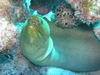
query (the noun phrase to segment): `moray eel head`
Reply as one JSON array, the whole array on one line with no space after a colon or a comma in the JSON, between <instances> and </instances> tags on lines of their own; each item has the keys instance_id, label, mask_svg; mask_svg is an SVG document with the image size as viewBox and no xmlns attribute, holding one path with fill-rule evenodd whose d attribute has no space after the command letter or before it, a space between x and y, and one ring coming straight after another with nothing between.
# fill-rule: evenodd
<instances>
[{"instance_id":1,"label":"moray eel head","mask_svg":"<svg viewBox=\"0 0 100 75\"><path fill-rule=\"evenodd\" d=\"M25 38L31 43L33 43L40 42L48 39L50 35L50 30L48 25L46 21L43 19L39 17L35 16L33 16L29 17L29 18L26 22L24 28L22 32L25 36L24 38ZM40 40L41 40L42 41L40 41Z\"/></svg>"}]
</instances>

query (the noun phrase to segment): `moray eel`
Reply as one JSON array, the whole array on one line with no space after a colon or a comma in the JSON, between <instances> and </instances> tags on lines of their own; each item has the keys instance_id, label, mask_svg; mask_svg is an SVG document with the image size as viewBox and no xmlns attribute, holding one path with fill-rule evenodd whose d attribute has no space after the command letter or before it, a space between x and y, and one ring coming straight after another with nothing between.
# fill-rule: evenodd
<instances>
[{"instance_id":1,"label":"moray eel","mask_svg":"<svg viewBox=\"0 0 100 75\"><path fill-rule=\"evenodd\" d=\"M70 29L64 29L58 28L54 25L45 19L45 21L43 18L36 16L31 16L26 22L20 36L20 41L21 49L23 54L28 60L37 65L42 66L51 66L58 67L66 69L73 71L79 72L94 71L100 69L100 42L95 38L93 33L92 30L86 27L82 27L86 25L83 25L76 28ZM51 28L51 32L50 34L50 30ZM50 23L50 28L49 26ZM53 42L52 40L53 38Z\"/></svg>"}]
</instances>

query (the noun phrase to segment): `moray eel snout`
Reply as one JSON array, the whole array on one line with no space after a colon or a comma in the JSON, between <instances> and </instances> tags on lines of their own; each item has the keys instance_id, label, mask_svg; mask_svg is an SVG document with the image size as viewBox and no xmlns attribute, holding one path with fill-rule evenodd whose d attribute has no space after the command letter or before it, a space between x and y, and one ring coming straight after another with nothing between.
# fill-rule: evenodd
<instances>
[{"instance_id":1,"label":"moray eel snout","mask_svg":"<svg viewBox=\"0 0 100 75\"><path fill-rule=\"evenodd\" d=\"M43 28L45 28L43 25L43 20L39 19L39 18L34 16L33 18L33 16L29 18L28 24L30 29L33 29L31 30L35 32L35 34L42 36L40 37L45 37L45 34L48 35L48 33L47 31L46 33L47 29L44 30Z\"/></svg>"},{"instance_id":2,"label":"moray eel snout","mask_svg":"<svg viewBox=\"0 0 100 75\"><path fill-rule=\"evenodd\" d=\"M26 32L29 38L30 36L31 39L36 39L33 41L37 40L36 41L40 39L40 38L46 40L49 38L50 33L49 26L47 24L42 18L34 16L31 16L28 20L26 24L27 25ZM31 37L32 37L33 38L31 38Z\"/></svg>"}]
</instances>

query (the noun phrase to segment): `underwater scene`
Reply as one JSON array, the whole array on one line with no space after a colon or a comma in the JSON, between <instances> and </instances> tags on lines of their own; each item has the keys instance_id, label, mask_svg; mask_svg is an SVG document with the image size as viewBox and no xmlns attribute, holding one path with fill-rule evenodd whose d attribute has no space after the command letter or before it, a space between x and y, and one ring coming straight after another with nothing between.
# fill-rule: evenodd
<instances>
[{"instance_id":1,"label":"underwater scene","mask_svg":"<svg viewBox=\"0 0 100 75\"><path fill-rule=\"evenodd\" d=\"M100 75L100 0L0 0L0 75Z\"/></svg>"}]
</instances>

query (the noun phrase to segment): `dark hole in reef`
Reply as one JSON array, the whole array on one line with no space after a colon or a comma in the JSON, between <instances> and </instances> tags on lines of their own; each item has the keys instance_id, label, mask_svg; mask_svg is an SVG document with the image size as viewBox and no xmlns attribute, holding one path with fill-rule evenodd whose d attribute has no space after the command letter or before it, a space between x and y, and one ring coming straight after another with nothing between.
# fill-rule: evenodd
<instances>
[{"instance_id":1,"label":"dark hole in reef","mask_svg":"<svg viewBox=\"0 0 100 75\"><path fill-rule=\"evenodd\" d=\"M74 17L72 16L74 15L69 15L70 18Z\"/></svg>"},{"instance_id":2,"label":"dark hole in reef","mask_svg":"<svg viewBox=\"0 0 100 75\"><path fill-rule=\"evenodd\" d=\"M68 23L65 23L66 26Z\"/></svg>"},{"instance_id":3,"label":"dark hole in reef","mask_svg":"<svg viewBox=\"0 0 100 75\"><path fill-rule=\"evenodd\" d=\"M66 13L64 13L63 16L64 18L66 15Z\"/></svg>"},{"instance_id":4,"label":"dark hole in reef","mask_svg":"<svg viewBox=\"0 0 100 75\"><path fill-rule=\"evenodd\" d=\"M60 11L63 12L63 11L64 10Z\"/></svg>"},{"instance_id":5,"label":"dark hole in reef","mask_svg":"<svg viewBox=\"0 0 100 75\"><path fill-rule=\"evenodd\" d=\"M62 15L59 16L62 17Z\"/></svg>"},{"instance_id":6,"label":"dark hole in reef","mask_svg":"<svg viewBox=\"0 0 100 75\"><path fill-rule=\"evenodd\" d=\"M60 13L55 14L58 16L59 14Z\"/></svg>"},{"instance_id":7,"label":"dark hole in reef","mask_svg":"<svg viewBox=\"0 0 100 75\"><path fill-rule=\"evenodd\" d=\"M78 27L79 28L82 30L89 31L91 30L92 32L92 27L89 26L85 23L80 23Z\"/></svg>"}]
</instances>

